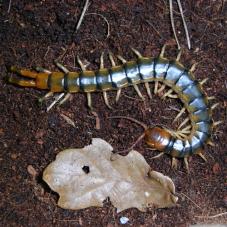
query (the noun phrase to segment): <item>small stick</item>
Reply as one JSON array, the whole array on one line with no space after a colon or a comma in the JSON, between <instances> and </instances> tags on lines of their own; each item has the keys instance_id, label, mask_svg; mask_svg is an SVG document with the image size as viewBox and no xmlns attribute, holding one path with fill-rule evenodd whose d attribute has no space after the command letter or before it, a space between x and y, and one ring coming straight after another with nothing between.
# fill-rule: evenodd
<instances>
[{"instance_id":1,"label":"small stick","mask_svg":"<svg viewBox=\"0 0 227 227\"><path fill-rule=\"evenodd\" d=\"M136 123L144 128L144 130L148 129L148 126L141 122L133 118L125 116L111 116L113 117L108 117L108 119L119 119L117 118L122 119L126 119L131 121L135 123Z\"/></svg>"},{"instance_id":2,"label":"small stick","mask_svg":"<svg viewBox=\"0 0 227 227\"><path fill-rule=\"evenodd\" d=\"M89 6L89 0L86 0L84 7L79 20L76 27L76 31L80 28L82 21L84 18L86 12Z\"/></svg>"},{"instance_id":3,"label":"small stick","mask_svg":"<svg viewBox=\"0 0 227 227\"><path fill-rule=\"evenodd\" d=\"M227 215L227 212L222 212L224 213L220 213L212 216L196 216L194 217L201 218L214 218L219 217L225 215Z\"/></svg>"},{"instance_id":4,"label":"small stick","mask_svg":"<svg viewBox=\"0 0 227 227\"><path fill-rule=\"evenodd\" d=\"M9 3L7 13L10 13L12 1L13 0L9 0Z\"/></svg>"},{"instance_id":5,"label":"small stick","mask_svg":"<svg viewBox=\"0 0 227 227\"><path fill-rule=\"evenodd\" d=\"M170 13L171 25L173 30L174 36L178 46L178 49L181 49L178 38L177 37L175 27L173 13L173 4L172 0L169 0Z\"/></svg>"},{"instance_id":6,"label":"small stick","mask_svg":"<svg viewBox=\"0 0 227 227\"><path fill-rule=\"evenodd\" d=\"M107 25L107 34L106 38L108 38L110 35L110 25L107 19L106 20L106 16L105 18L102 14L96 13L89 13L85 15L97 15L103 18L105 21Z\"/></svg>"},{"instance_id":7,"label":"small stick","mask_svg":"<svg viewBox=\"0 0 227 227\"><path fill-rule=\"evenodd\" d=\"M191 49L191 45L190 41L189 34L186 23L184 17L182 7L180 0L177 0L178 5L181 15L182 19L185 32L188 46L189 49Z\"/></svg>"}]
</instances>

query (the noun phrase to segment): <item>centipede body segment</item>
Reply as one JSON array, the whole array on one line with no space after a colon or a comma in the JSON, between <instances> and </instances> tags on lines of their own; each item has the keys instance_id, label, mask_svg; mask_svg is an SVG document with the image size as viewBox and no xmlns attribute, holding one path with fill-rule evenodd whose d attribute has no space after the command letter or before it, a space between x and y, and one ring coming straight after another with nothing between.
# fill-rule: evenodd
<instances>
[{"instance_id":1,"label":"centipede body segment","mask_svg":"<svg viewBox=\"0 0 227 227\"><path fill-rule=\"evenodd\" d=\"M188 118L181 124L180 128L189 121L190 125L176 133L163 128L155 127L146 131L146 142L152 147L173 157L184 158L187 165L186 158L193 154L198 154L203 157L202 152L204 145L210 141L211 134L213 126L220 122L213 123L211 116L212 109L209 105L209 99L203 91L202 86L193 76L192 70L187 70L179 61L179 57L174 61L169 60L163 56L164 54L164 49L158 58L154 58L144 57L137 52L138 57L137 60L127 61L121 57L118 58L124 63L117 66L111 57L112 68L104 68L103 61L101 57L101 66L99 70L95 71L87 71L79 59L82 68L82 72L69 72L65 67L58 63L56 64L63 72L51 72L47 70L39 68L38 72L34 72L27 70L20 70L15 67L11 67L10 71L31 79L29 80L17 79L13 77L9 77L9 82L22 86L48 90L52 93L63 93L67 94L81 92L87 93L88 99L88 104L91 108L91 93L99 91L103 92L105 103L110 107L107 96L108 90L117 90L117 101L120 97L121 89L133 85L139 97L144 98L139 89L137 84L144 84L149 97L151 98L151 93L149 83L154 82L155 86L154 94L160 91L167 87L171 89L163 95L166 97L179 98L183 104L183 108L176 118L178 118L185 110L188 114ZM163 85L159 89L159 83Z\"/></svg>"}]
</instances>

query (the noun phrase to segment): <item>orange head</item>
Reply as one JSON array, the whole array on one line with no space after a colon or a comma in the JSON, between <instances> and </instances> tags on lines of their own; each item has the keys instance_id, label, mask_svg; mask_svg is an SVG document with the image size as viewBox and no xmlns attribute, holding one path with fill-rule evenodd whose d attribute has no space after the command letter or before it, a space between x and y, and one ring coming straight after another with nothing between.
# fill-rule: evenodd
<instances>
[{"instance_id":1,"label":"orange head","mask_svg":"<svg viewBox=\"0 0 227 227\"><path fill-rule=\"evenodd\" d=\"M145 140L147 144L151 147L156 149L160 151L164 151L166 147L169 143L171 138L171 134L169 132L162 128L158 127L153 127L145 130Z\"/></svg>"}]
</instances>

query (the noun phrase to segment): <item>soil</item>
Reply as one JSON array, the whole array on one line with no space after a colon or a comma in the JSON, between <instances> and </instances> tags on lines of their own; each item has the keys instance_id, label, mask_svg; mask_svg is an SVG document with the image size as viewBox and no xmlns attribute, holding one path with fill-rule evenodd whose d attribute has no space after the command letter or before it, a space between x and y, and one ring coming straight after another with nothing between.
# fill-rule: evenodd
<instances>
[{"instance_id":1,"label":"soil","mask_svg":"<svg viewBox=\"0 0 227 227\"><path fill-rule=\"evenodd\" d=\"M72 96L71 100L46 112L46 108L54 99L39 104L38 98L44 96L46 91L18 87L7 83L6 78L11 75L7 70L7 65L15 65L21 68L31 68L41 66L50 70L57 70L52 61L57 59L71 70L78 71L79 67L75 60L78 54L83 61L89 62L89 69L98 69L101 52L105 50L105 66L110 66L107 56L108 50L127 59L136 59L129 47L134 47L147 56L158 56L162 45L168 44L166 56L173 60L178 52L170 22L168 1L126 0L92 1L80 28L76 32L76 27L85 1L53 1L49 0L37 1L13 0L9 9L9 1L0 1L0 131L0 222L2 226L119 226L122 215L128 217L129 221L125 226L185 226L198 223L227 223L226 210L227 206L226 177L227 111L227 47L227 6L226 1L194 1L182 1L183 7L193 49L188 50L180 14L175 0L174 3L174 15L177 33L183 52L181 61L188 69L193 63L198 63L194 76L199 80L209 78L208 82L204 85L204 89L209 96L215 96L220 105L213 112L213 119L224 121L213 132L212 137L215 147L205 146L205 154L208 161L204 162L199 156L193 156L189 159L190 175L186 172L183 162L179 159L177 171L171 168L171 158L166 155L159 159L151 159L157 152L149 150L143 141L134 148L142 153L152 168L165 174L173 179L180 199L176 207L165 209L150 209L144 213L132 208L119 214L107 199L103 208L90 208L78 211L64 210L57 206L58 195L52 191L42 180L42 172L62 149L83 147L91 142L91 138L98 137L106 140L117 150L127 149L143 131L141 127L126 120L108 119L109 116L130 116L147 124L163 124L176 130L177 124L172 122L177 113L174 108L180 108L179 100L173 99L163 100L153 94L152 101L148 99L143 84L140 88L146 99L143 103L131 87L124 89L117 105L114 101L116 91L108 93L113 110L107 108L100 93L92 94L93 105L100 121L100 129L96 129L96 118L88 109L85 95L80 93ZM75 123L75 127L66 122L62 115L69 117ZM108 21L110 33L107 38L107 25L103 17Z\"/></svg>"}]
</instances>

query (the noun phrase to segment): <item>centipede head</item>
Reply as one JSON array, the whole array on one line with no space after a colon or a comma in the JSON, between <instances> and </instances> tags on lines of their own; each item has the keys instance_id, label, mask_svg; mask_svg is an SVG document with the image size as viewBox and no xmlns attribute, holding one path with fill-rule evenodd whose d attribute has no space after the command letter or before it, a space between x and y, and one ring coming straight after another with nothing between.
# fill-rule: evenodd
<instances>
[{"instance_id":1,"label":"centipede head","mask_svg":"<svg viewBox=\"0 0 227 227\"><path fill-rule=\"evenodd\" d=\"M148 145L152 148L154 148L159 151L164 151L167 145L168 145L171 138L171 134L169 132L162 128L157 126L153 127L152 127L145 130L145 140Z\"/></svg>"}]
</instances>

